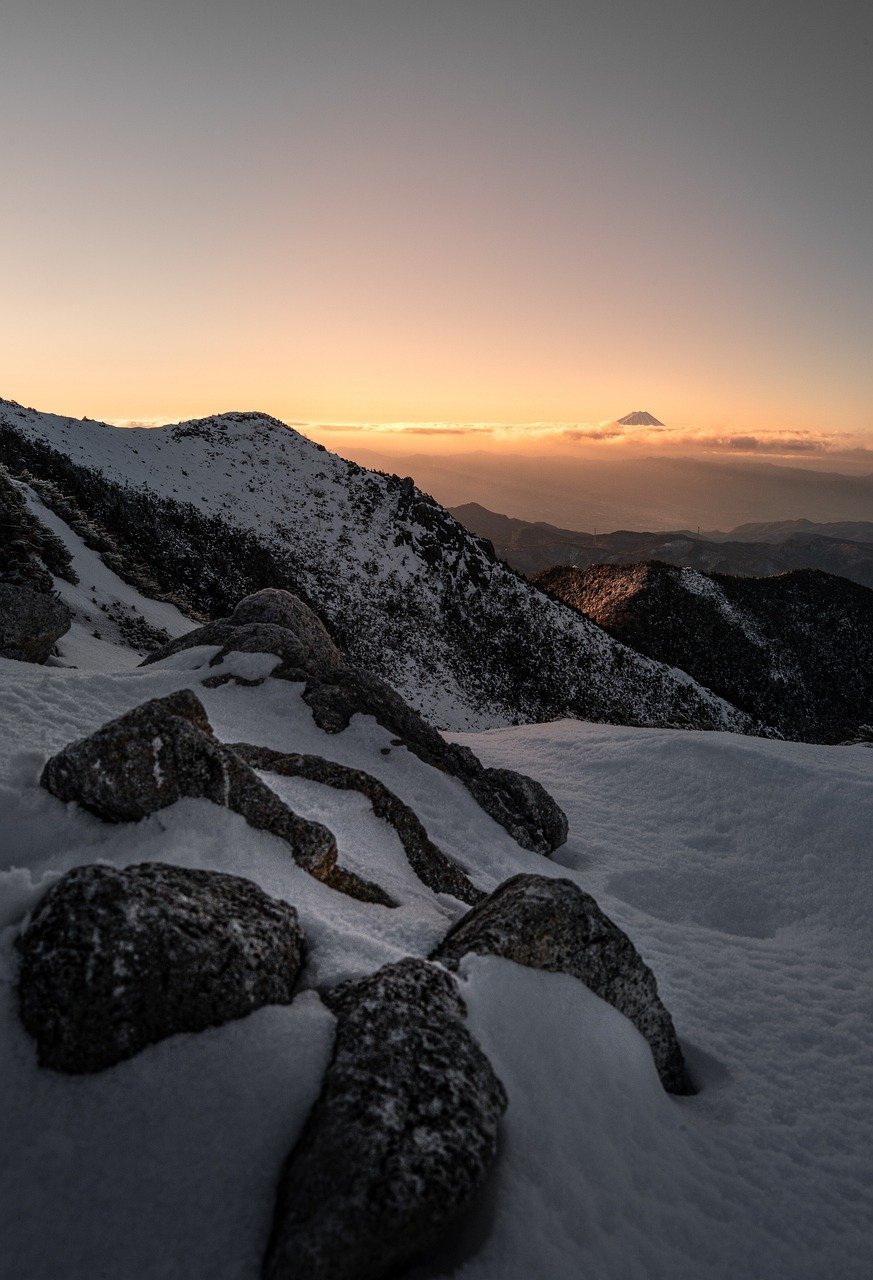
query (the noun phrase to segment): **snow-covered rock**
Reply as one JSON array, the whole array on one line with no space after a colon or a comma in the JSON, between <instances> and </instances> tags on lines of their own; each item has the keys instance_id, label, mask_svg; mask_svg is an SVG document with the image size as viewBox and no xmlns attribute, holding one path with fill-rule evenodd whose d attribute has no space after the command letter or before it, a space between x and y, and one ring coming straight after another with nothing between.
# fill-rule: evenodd
<instances>
[{"instance_id":1,"label":"snow-covered rock","mask_svg":"<svg viewBox=\"0 0 873 1280\"><path fill-rule=\"evenodd\" d=\"M168 642L148 655L143 665L159 661L191 648L218 647L218 652L212 660L217 664L228 652L269 653L281 659L280 664L270 673L275 676L298 679L329 672L342 665L342 658L325 627L308 606L291 592L266 588L241 600L228 618L215 621Z\"/></svg>"},{"instance_id":2,"label":"snow-covered rock","mask_svg":"<svg viewBox=\"0 0 873 1280\"><path fill-rule=\"evenodd\" d=\"M56 643L70 628L72 616L67 606L51 595L23 586L0 582L0 656L36 663L44 663L51 653Z\"/></svg>"},{"instance_id":3,"label":"snow-covered rock","mask_svg":"<svg viewBox=\"0 0 873 1280\"><path fill-rule=\"evenodd\" d=\"M572 975L630 1019L648 1042L661 1080L667 1091L679 1095L693 1093L672 1019L659 996L655 978L627 936L600 909L594 899L569 880L522 874L510 879L454 926L432 956L454 970L467 953L498 956L533 968Z\"/></svg>"},{"instance_id":4,"label":"snow-covered rock","mask_svg":"<svg viewBox=\"0 0 873 1280\"><path fill-rule=\"evenodd\" d=\"M376 885L363 881L338 866L335 838L327 828L299 817L232 751L215 739L203 707L192 691L184 689L165 697L146 702L81 740L68 745L46 763L41 780L43 786L62 801L75 801L110 822L138 821L186 797L206 799L240 814L254 828L271 832L287 844L296 862L319 880L363 900L394 906L392 900Z\"/></svg>"},{"instance_id":5,"label":"snow-covered rock","mask_svg":"<svg viewBox=\"0 0 873 1280\"><path fill-rule=\"evenodd\" d=\"M280 1177L273 1230L265 1262L265 1280L380 1280L434 1244L481 1188L497 1150L497 1123L506 1106L506 1093L489 1062L464 1025L465 1008L450 975L420 960L408 959L333 993L329 1003L338 1016L334 1052L318 1099Z\"/></svg>"},{"instance_id":6,"label":"snow-covered rock","mask_svg":"<svg viewBox=\"0 0 873 1280\"><path fill-rule=\"evenodd\" d=\"M37 1042L40 1065L69 1073L93 1072L109 1067L169 1035L203 1030L246 1015L267 1004L289 1004L304 956L304 939L293 906L271 898L250 881L212 871L182 869L156 862L123 869L94 865L74 868L48 890L18 941L21 961L19 996L22 1023Z\"/></svg>"},{"instance_id":7,"label":"snow-covered rock","mask_svg":"<svg viewBox=\"0 0 873 1280\"><path fill-rule=\"evenodd\" d=\"M377 779L363 770L350 768L318 756L284 753L246 743L234 743L231 748L235 754L256 769L285 777L301 777L341 790L353 790L365 795L371 804L375 815L389 823L396 831L411 866L420 880L436 893L449 894L468 904L477 903L485 894L477 889L459 866L433 843L414 811Z\"/></svg>"}]
</instances>

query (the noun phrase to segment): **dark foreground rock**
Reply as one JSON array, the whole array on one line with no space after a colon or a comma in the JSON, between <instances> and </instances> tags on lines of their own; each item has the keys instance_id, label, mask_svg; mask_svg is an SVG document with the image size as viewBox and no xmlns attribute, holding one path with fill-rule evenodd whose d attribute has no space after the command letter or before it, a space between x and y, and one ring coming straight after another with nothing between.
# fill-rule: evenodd
<instances>
[{"instance_id":1,"label":"dark foreground rock","mask_svg":"<svg viewBox=\"0 0 873 1280\"><path fill-rule=\"evenodd\" d=\"M509 831L524 848L547 856L567 839L567 821L564 813L538 782L510 771L485 768L469 749L449 743L384 680L364 669L347 665L321 622L308 606L290 592L268 588L243 599L229 618L207 624L160 648L145 658L143 666L196 646L217 646L219 650L210 663L217 666L231 651L270 653L281 659L271 676L306 683L303 695L319 727L330 734L344 731L355 714L370 715L424 762L460 779L485 811ZM215 677L216 682L231 678L225 675Z\"/></svg>"},{"instance_id":2,"label":"dark foreground rock","mask_svg":"<svg viewBox=\"0 0 873 1280\"><path fill-rule=\"evenodd\" d=\"M206 799L239 813L252 826L286 841L297 863L316 878L356 898L385 905L395 905L383 890L338 867L335 837L327 828L296 815L237 755L213 736L204 708L191 690L184 690L145 703L99 729L88 737L69 745L47 762L40 782L60 800L78 802L108 822L137 821L185 797Z\"/></svg>"},{"instance_id":3,"label":"dark foreground rock","mask_svg":"<svg viewBox=\"0 0 873 1280\"><path fill-rule=\"evenodd\" d=\"M306 680L309 676L329 671L341 665L342 658L325 627L311 609L292 593L275 589L264 589L242 599L229 617L202 626L162 646L147 657L141 665L147 665L193 647L218 646L219 652L212 661L218 665L229 652L273 654L282 660L272 674L296 680Z\"/></svg>"},{"instance_id":4,"label":"dark foreground rock","mask_svg":"<svg viewBox=\"0 0 873 1280\"><path fill-rule=\"evenodd\" d=\"M338 1018L334 1054L317 1101L280 1177L272 1235L263 1267L266 1280L372 1280L394 1274L405 1262L437 1242L482 1186L495 1154L498 1121L506 1106L506 1095L490 1064L464 1025L464 1008L450 975L422 961L411 959L386 967L364 981L337 989L328 999Z\"/></svg>"},{"instance_id":5,"label":"dark foreground rock","mask_svg":"<svg viewBox=\"0 0 873 1280\"><path fill-rule=\"evenodd\" d=\"M304 955L304 939L294 907L271 898L249 880L212 871L182 869L157 862L121 869L101 865L81 866L69 872L46 893L18 942L21 958L19 1004L22 1023L37 1042L40 1065L69 1073L95 1072L130 1057L147 1045L177 1033L198 1031L245 1015L266 1004L289 1004Z\"/></svg>"},{"instance_id":6,"label":"dark foreground rock","mask_svg":"<svg viewBox=\"0 0 873 1280\"><path fill-rule=\"evenodd\" d=\"M649 1043L661 1081L668 1092L683 1095L695 1092L687 1073L672 1018L659 997L655 977L624 933L601 911L594 899L568 880L521 874L510 879L454 926L432 956L453 970L466 953L501 956L526 966L573 975L631 1020Z\"/></svg>"},{"instance_id":7,"label":"dark foreground rock","mask_svg":"<svg viewBox=\"0 0 873 1280\"><path fill-rule=\"evenodd\" d=\"M51 654L55 644L69 629L73 614L64 603L52 595L21 585L0 582L0 656L35 663L44 663Z\"/></svg>"},{"instance_id":8,"label":"dark foreground rock","mask_svg":"<svg viewBox=\"0 0 873 1280\"><path fill-rule=\"evenodd\" d=\"M414 811L377 779L364 771L344 766L315 755L285 753L245 743L233 743L230 748L252 768L291 777L302 777L341 790L354 790L368 797L376 816L389 823L397 833L412 868L420 880L436 893L447 893L471 905L484 898L484 892L476 888L458 865L432 842Z\"/></svg>"},{"instance_id":9,"label":"dark foreground rock","mask_svg":"<svg viewBox=\"0 0 873 1280\"><path fill-rule=\"evenodd\" d=\"M359 668L342 667L323 677L311 679L302 694L320 728L330 733L344 731L354 714L370 715L424 762L460 779L483 809L510 833L524 848L547 856L567 840L568 826L566 816L542 785L525 776L509 770L485 768L469 748L449 743L392 689L384 680Z\"/></svg>"}]
</instances>

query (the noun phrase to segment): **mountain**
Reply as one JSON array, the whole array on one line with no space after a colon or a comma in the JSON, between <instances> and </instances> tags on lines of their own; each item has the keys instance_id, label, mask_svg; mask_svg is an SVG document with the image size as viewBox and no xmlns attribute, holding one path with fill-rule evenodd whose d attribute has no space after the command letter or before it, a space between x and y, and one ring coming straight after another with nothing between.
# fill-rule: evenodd
<instances>
[{"instance_id":1,"label":"mountain","mask_svg":"<svg viewBox=\"0 0 873 1280\"><path fill-rule=\"evenodd\" d=\"M835 540L859 543L873 543L873 521L866 520L848 521L814 522L806 519L745 523L727 533L717 531L708 532L703 536L712 540L723 540L778 543L800 537L825 537Z\"/></svg>"},{"instance_id":2,"label":"mountain","mask_svg":"<svg viewBox=\"0 0 873 1280\"><path fill-rule=\"evenodd\" d=\"M617 456L581 440L554 444L548 454L475 451L437 454L406 452L403 457L360 447L353 455L367 465L402 470L449 508L474 501L532 522L541 520L564 529L635 529L659 531L729 529L745 522L792 520L802 516L817 522L870 521L873 510L873 474L852 474L733 458L707 458L646 454Z\"/></svg>"},{"instance_id":3,"label":"mountain","mask_svg":"<svg viewBox=\"0 0 873 1280\"><path fill-rule=\"evenodd\" d=\"M229 654L215 667L202 649L129 670L111 669L108 647L73 669L0 660L0 973L3 1250L8 1273L25 1280L187 1276L226 1280L266 1280L261 1262L280 1230L303 1244L338 1211L345 1262L366 1232L369 1277L399 1273L378 1264L408 1225L419 1196L420 1257L403 1260L404 1279L660 1275L707 1280L764 1274L777 1280L818 1280L823 1257L844 1276L864 1276L869 1242L858 1224L873 1143L866 1064L871 1057L869 833L873 815L869 749L827 748L737 736L559 722L456 737L498 772L521 767L552 791L570 819L570 836L554 861L523 848L457 783L367 716L332 734L319 728L297 685L254 670L251 654ZM358 900L311 875L282 838L232 810L225 793L161 797L157 788L188 780L200 755L244 770L244 750L261 765L251 787L266 805L335 844L344 867L391 892L395 907ZM520 881L538 892L539 921L512 918L453 971L427 958L474 926L465 903L422 882L402 842L424 825L430 848L461 865L492 910ZM671 1013L698 1094L673 1098L663 1091L649 1042L615 1001L634 988L623 962L644 955L649 988ZM164 799L147 817L110 820L39 783L119 734L116 716L141 754L97 756L111 771L111 797ZM37 1056L73 1046L105 1053L111 1032L124 1036L121 1059L74 1074ZM565 943L607 968L617 990L603 999L554 952ZM549 901L585 904L599 928L589 933L548 912ZM74 571L85 584L94 553L67 530ZM191 1022L206 981L211 1001L206 1022ZM46 1037L44 1019L68 1033L59 1045ZM134 734L160 712L162 733ZM367 1214L344 1212L351 1187ZM75 786L106 777L66 770ZM410 1001L400 976L416 977ZM819 1160L822 1142L840 1158ZM485 1184L469 1202L474 1174Z\"/></svg>"},{"instance_id":4,"label":"mountain","mask_svg":"<svg viewBox=\"0 0 873 1280\"><path fill-rule=\"evenodd\" d=\"M318 611L356 663L384 677L439 726L478 727L575 715L595 720L753 730L757 723L678 672L637 654L561 603L548 598L495 557L492 550L407 479L369 471L334 455L274 419L253 413L228 414L160 429L128 429L48 415L5 401L0 408L0 459L70 526L82 533L111 569L148 597L207 617L229 613L241 597L264 586L291 588Z\"/></svg>"},{"instance_id":5,"label":"mountain","mask_svg":"<svg viewBox=\"0 0 873 1280\"><path fill-rule=\"evenodd\" d=\"M796 570L769 578L745 578L719 574L704 574L654 561L632 565L592 565L585 569L555 567L536 576L536 582L642 653L680 667L742 709L751 709L787 737L818 742L842 742L873 726L873 590L826 573Z\"/></svg>"},{"instance_id":6,"label":"mountain","mask_svg":"<svg viewBox=\"0 0 873 1280\"><path fill-rule=\"evenodd\" d=\"M870 539L863 538L865 529L873 530L873 524L858 522L822 525L807 521L775 522L769 525L749 525L730 532L699 535L686 530L663 532L620 531L595 534L563 529L541 522L528 522L500 515L473 502L449 510L467 529L491 541L497 554L519 571L532 576L556 564L580 567L600 563L633 564L650 558L706 572L764 576L795 569L816 568L873 588L873 532ZM857 536L853 541L839 532L846 528ZM756 529L771 535L754 539Z\"/></svg>"},{"instance_id":7,"label":"mountain","mask_svg":"<svg viewBox=\"0 0 873 1280\"><path fill-rule=\"evenodd\" d=\"M629 425L638 426L642 425L653 426L663 426L664 424L647 411L634 411L617 420L620 425Z\"/></svg>"},{"instance_id":8,"label":"mountain","mask_svg":"<svg viewBox=\"0 0 873 1280\"><path fill-rule=\"evenodd\" d=\"M452 736L459 754L476 752L499 779L519 767L552 793L569 818L569 835L552 860L521 846L462 785L368 715L328 732L317 723L300 684L276 677L271 655L190 649L143 666L122 640L94 642L80 623L76 668L0 660L0 1110L4 1264L15 1280L174 1277L259 1280L297 1274L304 1245L321 1265L305 1274L417 1280L669 1276L682 1280L821 1280L822 1266L861 1280L870 1255L859 1211L869 1190L871 1018L870 749L815 746L725 734L557 722ZM112 574L80 537L28 496L35 518L52 522L92 608L115 597L148 614L154 606ZM670 1097L659 1076L645 1015L670 1016L697 1094ZM312 873L287 835L289 826L335 852L343 871L386 892L392 903L364 901ZM422 878L448 860L484 895L474 908ZM292 1257L287 1270L273 1265L280 1242Z\"/></svg>"}]
</instances>

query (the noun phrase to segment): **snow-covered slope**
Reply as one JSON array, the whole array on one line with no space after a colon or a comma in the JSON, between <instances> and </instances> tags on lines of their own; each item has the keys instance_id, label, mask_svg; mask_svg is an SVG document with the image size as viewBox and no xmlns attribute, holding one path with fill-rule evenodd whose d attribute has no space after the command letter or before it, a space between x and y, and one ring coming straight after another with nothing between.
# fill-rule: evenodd
<instances>
[{"instance_id":1,"label":"snow-covered slope","mask_svg":"<svg viewBox=\"0 0 873 1280\"><path fill-rule=\"evenodd\" d=\"M202 698L219 738L325 755L378 776L417 812L432 839L488 890L519 870L568 877L597 897L654 968L701 1090L695 1098L672 1099L661 1090L647 1046L628 1021L575 980L486 957L464 960L460 978L470 1024L509 1092L500 1155L486 1202L408 1279L601 1280L817 1280L831 1272L856 1280L869 1274L872 1022L869 1009L873 750L806 746L725 734L633 729L566 721L459 737L492 764L520 766L546 784L570 815L570 839L552 862L524 851L480 809L458 781L424 764L366 716L330 738L317 728L296 684L271 680L253 688L213 682L222 673L263 674L272 663L249 653L210 669L200 649L148 667L114 671L31 666L0 659L0 967L0 1106L3 1135L0 1237L4 1268L18 1280L173 1279L256 1280L269 1224L276 1174L318 1090L335 1024L311 986L365 973L404 955L426 956L464 905L426 890L411 872L394 831L355 793L263 774L297 812L335 831L343 864L387 887L401 905L395 911L347 898L305 874L280 841L204 800L185 800L138 823L108 824L38 787L46 756L147 698L189 686ZM173 1036L94 1076L67 1077L41 1069L15 1011L15 939L24 916L58 874L83 861L125 866L149 860L235 872L296 906L311 950L301 992L294 1001L197 1034Z\"/></svg>"},{"instance_id":2,"label":"snow-covered slope","mask_svg":"<svg viewBox=\"0 0 873 1280\"><path fill-rule=\"evenodd\" d=\"M437 724L456 728L483 727L570 714L617 722L753 730L756 723L682 673L634 653L574 611L546 597L494 557L488 544L470 534L408 480L365 470L326 451L276 420L256 414L232 414L162 429L128 429L42 414L5 401L0 404L0 457L21 474L25 469L44 482L41 492L67 518L89 527L93 545L105 544L132 575L150 576L163 591L178 592L193 606L207 613L227 613L241 596L263 586L287 586L311 602L355 661L385 677Z\"/></svg>"}]
</instances>

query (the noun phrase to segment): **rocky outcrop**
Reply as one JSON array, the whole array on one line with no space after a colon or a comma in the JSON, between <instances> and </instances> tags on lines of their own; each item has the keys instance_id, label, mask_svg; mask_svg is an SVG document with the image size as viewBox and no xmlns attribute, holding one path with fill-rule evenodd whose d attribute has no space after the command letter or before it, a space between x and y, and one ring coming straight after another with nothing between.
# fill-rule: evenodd
<instances>
[{"instance_id":1,"label":"rocky outcrop","mask_svg":"<svg viewBox=\"0 0 873 1280\"><path fill-rule=\"evenodd\" d=\"M537 576L537 583L598 623L612 635L647 656L681 668L707 687L789 738L830 743L843 741L873 716L873 591L852 581L815 570L796 570L765 578L706 574L654 560L631 565L592 565L585 569L557 568Z\"/></svg>"},{"instance_id":2,"label":"rocky outcrop","mask_svg":"<svg viewBox=\"0 0 873 1280\"><path fill-rule=\"evenodd\" d=\"M273 1228L264 1266L265 1280L373 1280L394 1274L399 1267L438 1241L483 1185L496 1151L498 1121L506 1105L505 1092L488 1061L464 1025L464 1008L450 975L425 962L411 959L384 968L366 980L339 988L327 999L338 1016L334 1052L318 1099L280 1177Z\"/></svg>"},{"instance_id":3,"label":"rocky outcrop","mask_svg":"<svg viewBox=\"0 0 873 1280\"><path fill-rule=\"evenodd\" d=\"M282 658L271 676L307 683L303 695L319 727L330 734L344 731L355 714L370 715L426 763L460 779L482 807L525 848L547 856L567 839L566 816L538 782L510 771L485 768L469 749L451 744L416 711L389 684L369 671L346 664L322 623L302 601L290 593L272 589L258 592L240 602L229 618L201 627L151 653L142 666L189 648L205 645L221 646L209 665L218 665L230 651L272 653Z\"/></svg>"},{"instance_id":4,"label":"rocky outcrop","mask_svg":"<svg viewBox=\"0 0 873 1280\"><path fill-rule=\"evenodd\" d=\"M314 755L284 753L245 743L233 743L231 749L252 768L291 777L301 777L343 790L355 790L370 799L374 814L390 824L396 832L412 868L422 883L437 893L447 893L471 905L484 898L484 892L476 888L458 865L432 842L414 811L377 779L364 771L347 767Z\"/></svg>"},{"instance_id":5,"label":"rocky outcrop","mask_svg":"<svg viewBox=\"0 0 873 1280\"><path fill-rule=\"evenodd\" d=\"M308 676L331 670L342 664L342 658L324 626L310 608L290 592L273 589L265 589L243 598L228 618L206 624L162 646L147 657L141 665L147 665L193 647L217 646L220 652L211 660L216 666L230 652L274 654L282 660L272 674L291 679L305 680Z\"/></svg>"},{"instance_id":6,"label":"rocky outcrop","mask_svg":"<svg viewBox=\"0 0 873 1280\"><path fill-rule=\"evenodd\" d=\"M497 955L526 966L574 976L631 1020L649 1043L664 1089L675 1094L694 1093L671 1017L658 995L656 979L625 934L601 911L594 899L568 880L520 874L503 883L490 897L475 907L451 929L432 957L454 970L464 954Z\"/></svg>"},{"instance_id":7,"label":"rocky outcrop","mask_svg":"<svg viewBox=\"0 0 873 1280\"><path fill-rule=\"evenodd\" d=\"M55 597L27 587L0 582L0 656L35 663L44 663L51 654L56 642L68 631L72 621L71 611L64 603Z\"/></svg>"},{"instance_id":8,"label":"rocky outcrop","mask_svg":"<svg viewBox=\"0 0 873 1280\"><path fill-rule=\"evenodd\" d=\"M371 715L422 761L460 779L483 809L510 833L524 848L547 856L567 840L568 827L566 816L544 788L534 780L509 770L485 768L469 748L449 743L388 685L377 676L357 668L342 667L324 677L309 680L303 694L319 727L329 733L345 730L354 714Z\"/></svg>"},{"instance_id":9,"label":"rocky outcrop","mask_svg":"<svg viewBox=\"0 0 873 1280\"><path fill-rule=\"evenodd\" d=\"M304 939L294 907L271 898L249 880L212 871L188 870L156 862L120 869L102 865L79 866L65 875L46 893L18 941L21 958L19 1001L21 1021L37 1043L40 1065L68 1073L95 1072L130 1057L148 1045L176 1033L199 1031L243 1016L266 1004L289 1004L304 957Z\"/></svg>"},{"instance_id":10,"label":"rocky outcrop","mask_svg":"<svg viewBox=\"0 0 873 1280\"><path fill-rule=\"evenodd\" d=\"M206 799L239 813L252 826L285 840L298 864L320 881L362 900L393 906L393 901L378 887L337 866L336 842L330 830L297 816L236 754L214 738L203 706L190 690L182 690L163 698L149 701L102 727L90 736L68 746L47 762L40 782L61 800L78 802L108 822L137 821L185 797Z\"/></svg>"}]
</instances>

